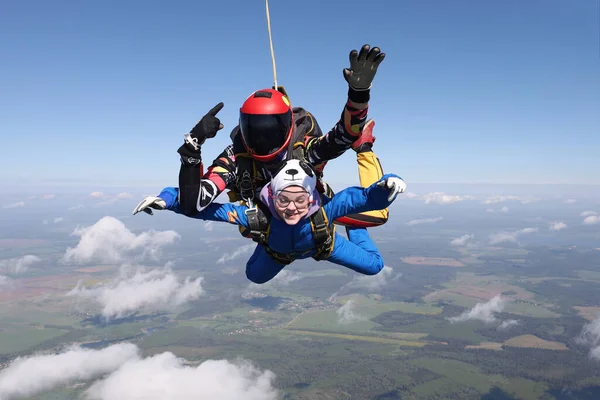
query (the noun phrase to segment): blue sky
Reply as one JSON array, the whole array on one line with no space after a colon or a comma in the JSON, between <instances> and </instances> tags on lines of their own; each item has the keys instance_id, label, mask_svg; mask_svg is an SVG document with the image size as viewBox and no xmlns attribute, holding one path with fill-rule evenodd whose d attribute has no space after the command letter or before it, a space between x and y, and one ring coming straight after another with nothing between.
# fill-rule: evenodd
<instances>
[{"instance_id":1,"label":"blue sky","mask_svg":"<svg viewBox=\"0 0 600 400\"><path fill-rule=\"evenodd\" d=\"M300 8L295 2L271 0L270 5L279 83L285 86L295 106L303 106L316 116L324 132L330 129L339 117L346 98L346 83L341 75L350 50L368 42L388 53L373 84L370 114L376 121L376 150L386 171L399 174L409 182L576 183L600 184L600 88L599 1L544 0L485 2L472 0L370 1L367 8L356 0L342 2L305 0ZM51 2L35 1L3 2L0 14L0 135L0 181L7 185L51 186L104 185L157 188L176 185L179 163L176 151L185 133L218 101L226 103L220 114L226 129L202 149L207 164L226 146L241 104L252 91L273 85L264 0L179 1L80 2L59 0ZM353 151L328 165L326 173L330 182L348 182L347 171L354 171L350 183L357 182Z\"/></svg>"}]
</instances>

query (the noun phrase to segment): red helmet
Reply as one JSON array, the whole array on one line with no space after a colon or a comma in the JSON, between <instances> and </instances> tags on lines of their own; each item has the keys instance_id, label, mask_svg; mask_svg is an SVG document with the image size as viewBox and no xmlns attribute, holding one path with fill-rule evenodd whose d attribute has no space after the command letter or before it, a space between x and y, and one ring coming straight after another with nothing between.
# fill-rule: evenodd
<instances>
[{"instance_id":1,"label":"red helmet","mask_svg":"<svg viewBox=\"0 0 600 400\"><path fill-rule=\"evenodd\" d=\"M246 99L240 110L239 126L243 144L250 155L258 161L267 162L276 158L281 152L285 150L291 138L294 124L292 108L287 97L277 90L269 89L263 89L255 92Z\"/></svg>"}]
</instances>

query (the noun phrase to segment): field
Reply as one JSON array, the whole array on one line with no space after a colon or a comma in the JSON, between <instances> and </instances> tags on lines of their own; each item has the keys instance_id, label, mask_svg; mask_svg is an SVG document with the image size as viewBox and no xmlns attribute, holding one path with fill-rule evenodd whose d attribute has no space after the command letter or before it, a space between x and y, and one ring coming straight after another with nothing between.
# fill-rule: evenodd
<instances>
[{"instance_id":1,"label":"field","mask_svg":"<svg viewBox=\"0 0 600 400\"><path fill-rule=\"evenodd\" d=\"M404 263L411 265L434 266L460 267L464 267L466 265L461 262L457 260L449 258L420 257L414 256L412 257L405 257L400 260Z\"/></svg>"},{"instance_id":2,"label":"field","mask_svg":"<svg viewBox=\"0 0 600 400\"><path fill-rule=\"evenodd\" d=\"M370 336L355 335L335 333L320 332L314 331L290 329L289 333L300 335L309 335L333 338L348 340L369 341L367 342L390 344L395 344L401 346L417 347L421 347L427 344L426 342L418 341L412 341L382 337Z\"/></svg>"},{"instance_id":3,"label":"field","mask_svg":"<svg viewBox=\"0 0 600 400\"><path fill-rule=\"evenodd\" d=\"M572 307L577 310L582 317L589 321L591 321L597 318L600 314L600 307L594 307L574 306L576 307Z\"/></svg>"},{"instance_id":4,"label":"field","mask_svg":"<svg viewBox=\"0 0 600 400\"><path fill-rule=\"evenodd\" d=\"M467 349L477 349L498 350L502 350L502 343L488 342L483 342L477 345L468 345L464 347Z\"/></svg>"},{"instance_id":5,"label":"field","mask_svg":"<svg viewBox=\"0 0 600 400\"><path fill-rule=\"evenodd\" d=\"M426 382L411 389L411 392L417 394L419 398L431 398L435 396L441 396L456 392L460 392L462 387L468 387L480 394L484 394L490 391L494 387L498 387L504 389L507 393L511 393L522 399L533 400L539 399L540 395L545 391L546 387L545 385L530 380L517 378L507 379L499 375L489 375L485 374L478 368L471 364L459 361L440 358L419 358L408 362L413 365L428 370L442 376L435 380Z\"/></svg>"},{"instance_id":6,"label":"field","mask_svg":"<svg viewBox=\"0 0 600 400\"><path fill-rule=\"evenodd\" d=\"M552 350L568 350L568 348L562 343L544 340L540 338L533 335L523 335L508 340L503 343L507 346L518 347L523 347L543 349Z\"/></svg>"},{"instance_id":7,"label":"field","mask_svg":"<svg viewBox=\"0 0 600 400\"><path fill-rule=\"evenodd\" d=\"M0 294L0 357L4 360L42 350L56 351L66 344L78 343L86 347L98 349L123 340L137 344L145 357L169 351L184 359L188 365L197 365L205 360L246 358L276 373L276 385L291 399L443 399L513 400L520 399L564 400L552 390L565 388L586 390L600 383L600 367L589 361L588 350L574 342L582 325L600 312L593 282L599 281L600 273L580 260L578 269L558 268L529 273L526 267L535 263L535 250L487 249L471 253L471 248L442 250L437 257L406 257L394 268L394 279L385 274L372 278L376 285L354 286L355 273L323 263L289 268L293 281L277 280L264 285L249 284L243 277L243 267L236 264L202 266L207 295L176 308L141 310L136 314L108 322L99 317L99 305L80 309L83 301L64 294L82 280L90 287L113 277L118 267L91 264L71 271L61 265L53 276L23 276L13 288ZM458 323L448 320L500 294L507 302L491 324L476 319ZM64 386L39 399L74 399L75 386ZM188 265L180 261L175 271L182 276L199 272L194 260ZM438 255L415 247L404 254ZM508 329L498 329L501 321L519 320ZM540 256L540 265L547 265L547 260ZM577 291L570 299L568 291Z\"/></svg>"},{"instance_id":8,"label":"field","mask_svg":"<svg viewBox=\"0 0 600 400\"><path fill-rule=\"evenodd\" d=\"M290 329L330 332L369 333L379 325L375 322L371 321L371 319L383 313L391 311L397 311L425 315L437 315L442 311L441 308L428 305L421 305L410 303L395 302L387 303L380 303L364 296L351 296L338 298L338 303L350 305L347 310L347 313L340 313L339 309L333 310L315 311L302 313L289 322L286 327Z\"/></svg>"}]
</instances>

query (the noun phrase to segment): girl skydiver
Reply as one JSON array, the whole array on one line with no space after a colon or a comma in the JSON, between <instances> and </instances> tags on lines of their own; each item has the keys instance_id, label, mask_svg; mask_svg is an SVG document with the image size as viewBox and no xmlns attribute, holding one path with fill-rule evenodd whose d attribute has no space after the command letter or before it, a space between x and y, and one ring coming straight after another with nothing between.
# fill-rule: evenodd
<instances>
[{"instance_id":1,"label":"girl skydiver","mask_svg":"<svg viewBox=\"0 0 600 400\"><path fill-rule=\"evenodd\" d=\"M260 284L270 281L288 264L294 260L312 257L319 260L326 260L366 275L374 275L383 269L384 263L380 253L364 228L347 228L348 240L336 232L333 221L340 217L362 212L386 209L396 198L397 194L404 192L407 186L400 177L394 174L386 174L367 187L349 187L330 197L320 195L316 188L317 179L315 173L309 165L301 160L288 160L282 167L269 184L264 186L260 194L263 212L267 217L266 236L265 243L258 245L246 265L246 277L253 282ZM225 222L250 228L250 223L247 216L248 206L213 203L194 217L198 219ZM134 214L148 207L159 209L167 209L181 214L178 200L178 188L167 187L156 197L147 197L134 209ZM331 240L328 246L316 245L315 233L320 230L317 221L324 221L327 234Z\"/></svg>"}]
</instances>

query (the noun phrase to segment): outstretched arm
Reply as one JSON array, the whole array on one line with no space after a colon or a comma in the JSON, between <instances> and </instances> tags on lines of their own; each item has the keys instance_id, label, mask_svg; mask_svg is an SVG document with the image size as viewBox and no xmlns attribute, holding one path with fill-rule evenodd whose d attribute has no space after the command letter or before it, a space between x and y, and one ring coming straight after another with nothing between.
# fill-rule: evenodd
<instances>
[{"instance_id":1,"label":"outstretched arm","mask_svg":"<svg viewBox=\"0 0 600 400\"><path fill-rule=\"evenodd\" d=\"M361 136L367 118L368 104L370 97L370 91L374 77L380 64L385 59L385 53L381 53L378 47L372 48L368 45L364 45L359 52L355 50L350 51L350 68L344 69L344 77L349 86L348 98L340 119L327 135L314 139L307 143L306 154L308 160L319 172L323 169L327 161L338 157L351 147L354 142Z\"/></svg>"},{"instance_id":2,"label":"outstretched arm","mask_svg":"<svg viewBox=\"0 0 600 400\"><path fill-rule=\"evenodd\" d=\"M356 186L347 188L337 193L328 202L326 197L322 197L326 201L324 208L330 222L338 218L346 215L375 210L380 210L388 207L395 199L397 194L405 191L406 185L400 177L394 174L385 174L380 180L365 188Z\"/></svg>"},{"instance_id":3,"label":"outstretched arm","mask_svg":"<svg viewBox=\"0 0 600 400\"><path fill-rule=\"evenodd\" d=\"M199 212L194 215L188 215L184 213L178 200L179 192L179 188L167 187L157 196L165 202L165 209L170 210L176 213L185 215L192 218L210 221L225 222L235 225L239 225L248 228L249 224L245 212L249 208L246 206L240 206L229 203L224 204L216 203L212 203L205 207Z\"/></svg>"}]
</instances>

